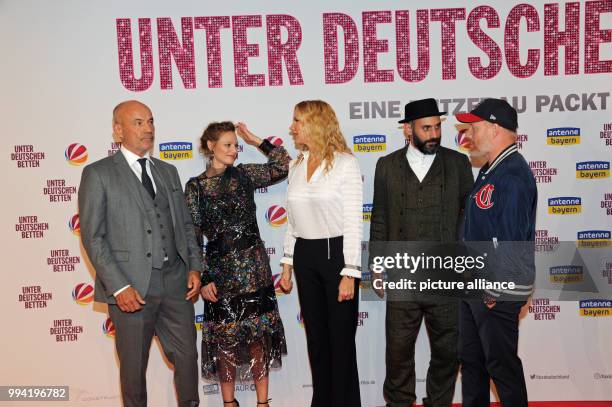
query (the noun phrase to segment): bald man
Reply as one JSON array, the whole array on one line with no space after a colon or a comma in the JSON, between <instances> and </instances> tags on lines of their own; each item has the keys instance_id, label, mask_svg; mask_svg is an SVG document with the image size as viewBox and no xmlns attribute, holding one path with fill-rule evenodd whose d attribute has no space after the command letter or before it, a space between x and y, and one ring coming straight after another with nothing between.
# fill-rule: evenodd
<instances>
[{"instance_id":1,"label":"bald man","mask_svg":"<svg viewBox=\"0 0 612 407\"><path fill-rule=\"evenodd\" d=\"M518 119L517 111L503 99L486 99L470 112L456 115L458 120L471 126L473 147L486 161L479 173L466 205L464 240L468 242L491 242L489 256L500 260L491 265L484 276L490 280L515 282L515 288L508 290L485 290L483 298L462 300L460 310L460 322L459 349L462 378L462 402L464 407L490 406L490 378L495 384L502 406L528 407L528 399L522 363L518 355L519 317L522 307L533 291L534 272L533 257L537 200L537 190L534 177L526 161L516 146Z\"/></svg>"},{"instance_id":2,"label":"bald man","mask_svg":"<svg viewBox=\"0 0 612 407\"><path fill-rule=\"evenodd\" d=\"M96 272L95 300L108 304L109 313L116 329L116 347L119 358L122 398L125 407L147 406L146 371L150 346L154 334L158 336L165 354L174 367L174 379L179 407L199 406L197 356L193 301L197 298L200 286L201 260L190 215L187 210L178 173L174 166L151 157L155 134L153 115L147 106L137 101L128 101L119 104L113 111L113 130L122 148L113 156L96 161L84 168L79 189L79 207L82 243Z\"/></svg>"}]
</instances>

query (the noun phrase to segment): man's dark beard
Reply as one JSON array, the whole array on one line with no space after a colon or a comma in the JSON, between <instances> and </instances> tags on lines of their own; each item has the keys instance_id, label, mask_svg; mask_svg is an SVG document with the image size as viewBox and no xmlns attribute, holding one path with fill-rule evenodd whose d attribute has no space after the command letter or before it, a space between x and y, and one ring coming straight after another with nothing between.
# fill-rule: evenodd
<instances>
[{"instance_id":1,"label":"man's dark beard","mask_svg":"<svg viewBox=\"0 0 612 407\"><path fill-rule=\"evenodd\" d=\"M432 138L424 142L417 136L413 132L412 142L416 148L424 154L429 155L437 154L436 153L440 146L441 138ZM427 144L430 142L435 142L435 144Z\"/></svg>"}]
</instances>

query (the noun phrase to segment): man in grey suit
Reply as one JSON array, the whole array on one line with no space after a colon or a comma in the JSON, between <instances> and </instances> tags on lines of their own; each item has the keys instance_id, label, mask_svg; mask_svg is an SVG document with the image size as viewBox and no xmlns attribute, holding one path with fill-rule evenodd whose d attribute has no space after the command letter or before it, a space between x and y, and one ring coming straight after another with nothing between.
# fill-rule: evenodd
<instances>
[{"instance_id":1,"label":"man in grey suit","mask_svg":"<svg viewBox=\"0 0 612 407\"><path fill-rule=\"evenodd\" d=\"M122 148L113 156L96 161L84 168L79 189L79 206L82 242L96 272L95 300L108 303L109 313L116 328L116 347L119 358L121 386L124 407L147 406L146 381L146 370L152 337L157 334L167 359L174 365L174 379L179 406L199 406L197 356L193 301L197 298L200 287L201 259L190 215L187 210L179 176L175 167L150 156L154 143L154 125L152 113L147 106L137 101L128 101L119 104L113 111L113 130Z\"/></svg>"}]
</instances>

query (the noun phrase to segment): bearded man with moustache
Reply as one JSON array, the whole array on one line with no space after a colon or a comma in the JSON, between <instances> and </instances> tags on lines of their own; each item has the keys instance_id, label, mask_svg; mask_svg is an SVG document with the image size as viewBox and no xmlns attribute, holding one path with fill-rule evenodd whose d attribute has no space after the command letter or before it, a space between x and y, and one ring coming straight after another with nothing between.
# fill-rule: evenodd
<instances>
[{"instance_id":1,"label":"bearded man with moustache","mask_svg":"<svg viewBox=\"0 0 612 407\"><path fill-rule=\"evenodd\" d=\"M473 175L469 159L463 154L441 146L441 116L447 113L439 111L436 100L430 98L406 103L404 119L399 121L403 126L404 135L409 142L407 146L379 159L376 166L373 205L370 230L370 243L375 245L379 242L434 242L434 244L458 241L460 225L466 199L473 187ZM416 294L400 298L394 295L388 296L386 311L386 375L383 391L388 407L411 407L416 400L415 387L415 344L423 319L427 329L431 351L431 358L426 381L426 396L423 400L424 407L447 407L451 405L458 371L457 343L458 339L458 299L449 297L423 296ZM383 279L382 275L373 273L372 281ZM377 294L382 298L384 293L383 289L376 289ZM407 253L416 257L421 253Z\"/></svg>"}]
</instances>

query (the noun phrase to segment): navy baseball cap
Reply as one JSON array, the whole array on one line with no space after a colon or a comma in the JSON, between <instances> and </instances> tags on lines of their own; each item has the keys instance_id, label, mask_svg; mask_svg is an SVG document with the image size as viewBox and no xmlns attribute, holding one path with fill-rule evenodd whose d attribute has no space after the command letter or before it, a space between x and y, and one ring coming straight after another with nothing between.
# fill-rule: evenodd
<instances>
[{"instance_id":1,"label":"navy baseball cap","mask_svg":"<svg viewBox=\"0 0 612 407\"><path fill-rule=\"evenodd\" d=\"M509 130L514 131L518 128L518 123L517 112L506 100L490 98L484 100L471 111L468 113L457 114L455 115L458 121L465 123L471 123L483 121L486 121L497 124Z\"/></svg>"}]
</instances>

